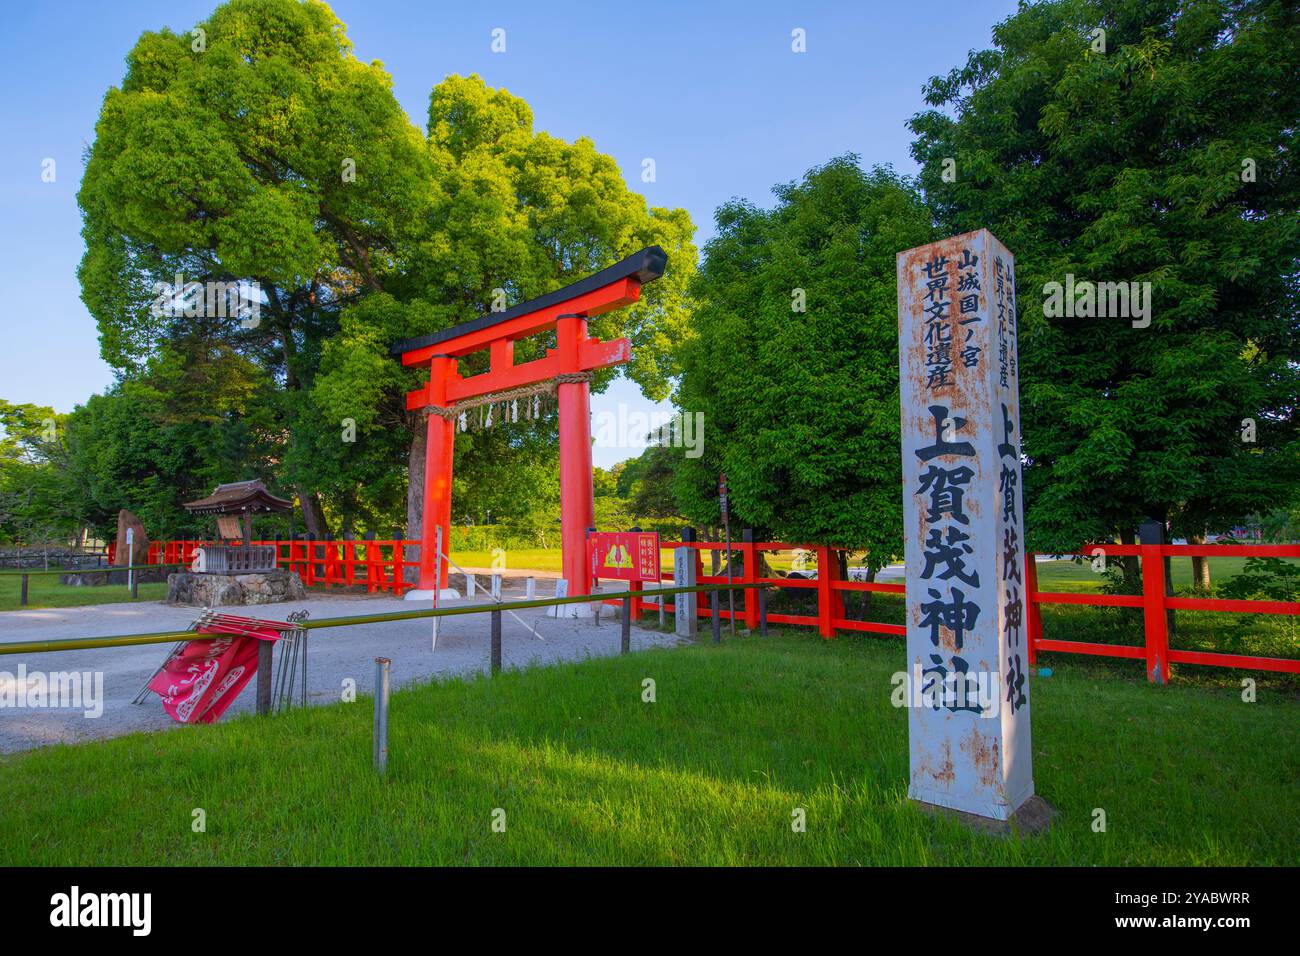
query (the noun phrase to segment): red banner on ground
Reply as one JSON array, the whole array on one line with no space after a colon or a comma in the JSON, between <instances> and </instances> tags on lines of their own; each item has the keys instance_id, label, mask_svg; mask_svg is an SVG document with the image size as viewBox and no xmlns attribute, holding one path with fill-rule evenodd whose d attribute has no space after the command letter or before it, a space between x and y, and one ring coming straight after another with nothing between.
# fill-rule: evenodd
<instances>
[{"instance_id":1,"label":"red banner on ground","mask_svg":"<svg viewBox=\"0 0 1300 956\"><path fill-rule=\"evenodd\" d=\"M247 628L242 634L230 634L230 624L200 625L199 632L223 634L217 637L192 640L168 660L147 686L161 697L164 709L176 721L186 723L212 723L225 711L257 671L259 642L279 640L280 631L270 626L273 622L249 622L262 627Z\"/></svg>"},{"instance_id":2,"label":"red banner on ground","mask_svg":"<svg viewBox=\"0 0 1300 956\"><path fill-rule=\"evenodd\" d=\"M589 535L589 548L591 556L593 578L597 578L636 581L658 581L660 574L660 541L658 532L597 532Z\"/></svg>"}]
</instances>

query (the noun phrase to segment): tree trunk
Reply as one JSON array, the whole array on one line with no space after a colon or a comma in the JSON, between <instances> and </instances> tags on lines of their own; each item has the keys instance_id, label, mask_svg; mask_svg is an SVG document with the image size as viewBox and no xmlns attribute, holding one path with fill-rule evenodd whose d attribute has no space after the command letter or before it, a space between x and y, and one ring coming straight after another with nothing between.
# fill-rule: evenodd
<instances>
[{"instance_id":1,"label":"tree trunk","mask_svg":"<svg viewBox=\"0 0 1300 956\"><path fill-rule=\"evenodd\" d=\"M307 534L313 540L324 540L328 530L318 494L300 482L296 487L304 519Z\"/></svg>"},{"instance_id":2,"label":"tree trunk","mask_svg":"<svg viewBox=\"0 0 1300 956\"><path fill-rule=\"evenodd\" d=\"M1192 568L1192 582L1194 587L1205 592L1209 592L1211 588L1211 579L1208 558L1195 556L1191 558ZM1207 537L1203 534L1194 535L1190 534L1186 536L1189 544L1204 545Z\"/></svg>"},{"instance_id":3,"label":"tree trunk","mask_svg":"<svg viewBox=\"0 0 1300 956\"><path fill-rule=\"evenodd\" d=\"M1139 559L1135 556L1125 556L1120 559L1125 594L1142 594L1142 587L1141 574L1139 568ZM1120 533L1121 543L1127 546L1137 544L1137 538L1135 530L1131 528L1123 528Z\"/></svg>"},{"instance_id":4,"label":"tree trunk","mask_svg":"<svg viewBox=\"0 0 1300 956\"><path fill-rule=\"evenodd\" d=\"M412 431L410 450L408 456L408 479L406 539L412 541L420 541L422 536L427 435L427 429L418 426L418 421ZM418 563L404 567L404 579L410 583L418 583L419 577ZM404 557L407 562L419 562L419 547L407 545ZM414 420L414 416L409 416L408 420Z\"/></svg>"},{"instance_id":5,"label":"tree trunk","mask_svg":"<svg viewBox=\"0 0 1300 956\"><path fill-rule=\"evenodd\" d=\"M860 614L861 620L865 621L870 620L869 612L871 604L872 594L870 590L861 592ZM871 583L875 582L878 571L868 563L866 577L867 582Z\"/></svg>"}]
</instances>

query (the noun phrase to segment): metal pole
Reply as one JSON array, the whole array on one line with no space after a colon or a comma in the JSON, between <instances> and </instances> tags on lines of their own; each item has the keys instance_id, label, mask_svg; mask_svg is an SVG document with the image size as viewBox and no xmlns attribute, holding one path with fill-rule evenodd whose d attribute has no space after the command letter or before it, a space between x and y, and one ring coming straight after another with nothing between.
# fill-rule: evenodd
<instances>
[{"instance_id":1,"label":"metal pole","mask_svg":"<svg viewBox=\"0 0 1300 956\"><path fill-rule=\"evenodd\" d=\"M273 642L258 640L258 663L256 697L256 713L260 716L265 716L270 713L272 700L272 660Z\"/></svg>"},{"instance_id":2,"label":"metal pole","mask_svg":"<svg viewBox=\"0 0 1300 956\"><path fill-rule=\"evenodd\" d=\"M127 527L126 542L128 554L128 584L132 589L132 596L134 599L134 558L133 547L134 531L133 527Z\"/></svg>"},{"instance_id":3,"label":"metal pole","mask_svg":"<svg viewBox=\"0 0 1300 956\"><path fill-rule=\"evenodd\" d=\"M375 702L373 744L373 759L375 768L380 777L385 776L388 762L388 716L390 689L390 658L375 658L376 669L375 686Z\"/></svg>"},{"instance_id":4,"label":"metal pole","mask_svg":"<svg viewBox=\"0 0 1300 956\"><path fill-rule=\"evenodd\" d=\"M723 513L726 553L726 567L728 586L728 594L730 618L730 634L735 637L735 611L733 583L732 560L729 527L729 513L725 509Z\"/></svg>"},{"instance_id":5,"label":"metal pole","mask_svg":"<svg viewBox=\"0 0 1300 956\"><path fill-rule=\"evenodd\" d=\"M442 586L442 556L444 544L442 538L442 528L439 524L435 530L436 551L435 562L435 580L433 606L437 609Z\"/></svg>"},{"instance_id":6,"label":"metal pole","mask_svg":"<svg viewBox=\"0 0 1300 956\"><path fill-rule=\"evenodd\" d=\"M491 622L491 672L494 676L500 672L502 664L502 614L500 610L494 610L490 612Z\"/></svg>"},{"instance_id":7,"label":"metal pole","mask_svg":"<svg viewBox=\"0 0 1300 956\"><path fill-rule=\"evenodd\" d=\"M21 585L20 606L26 606L28 602L28 590L29 576L24 573L21 578Z\"/></svg>"},{"instance_id":8,"label":"metal pole","mask_svg":"<svg viewBox=\"0 0 1300 956\"><path fill-rule=\"evenodd\" d=\"M625 596L622 600L621 629L621 654L628 654L630 650L631 610L631 596Z\"/></svg>"},{"instance_id":9,"label":"metal pole","mask_svg":"<svg viewBox=\"0 0 1300 956\"><path fill-rule=\"evenodd\" d=\"M138 597L138 585L139 583L138 578L133 577L131 583L131 599L135 601Z\"/></svg>"},{"instance_id":10,"label":"metal pole","mask_svg":"<svg viewBox=\"0 0 1300 956\"><path fill-rule=\"evenodd\" d=\"M761 637L767 636L767 619L766 596L766 588L758 587L759 633Z\"/></svg>"},{"instance_id":11,"label":"metal pole","mask_svg":"<svg viewBox=\"0 0 1300 956\"><path fill-rule=\"evenodd\" d=\"M443 549L442 526L438 525L435 530L436 551L433 596L433 606L436 610L439 606L442 585L442 555ZM439 618L434 617L432 621L432 650L436 652L440 623Z\"/></svg>"},{"instance_id":12,"label":"metal pole","mask_svg":"<svg viewBox=\"0 0 1300 956\"><path fill-rule=\"evenodd\" d=\"M720 643L720 614L719 610L720 600L720 596L717 590L711 591L711 619L712 637L715 644Z\"/></svg>"}]
</instances>

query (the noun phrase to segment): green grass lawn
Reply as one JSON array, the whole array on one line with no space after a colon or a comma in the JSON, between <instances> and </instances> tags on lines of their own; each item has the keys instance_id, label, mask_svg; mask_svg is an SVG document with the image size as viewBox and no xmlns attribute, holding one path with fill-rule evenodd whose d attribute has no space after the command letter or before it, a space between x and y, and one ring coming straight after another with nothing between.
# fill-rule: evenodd
<instances>
[{"instance_id":1,"label":"green grass lawn","mask_svg":"<svg viewBox=\"0 0 1300 956\"><path fill-rule=\"evenodd\" d=\"M559 572L562 567L562 556L560 548L546 549L506 549L505 556L507 571L550 571ZM451 553L451 560L463 567L488 568L493 566L494 554L489 551L455 551Z\"/></svg>"},{"instance_id":2,"label":"green grass lawn","mask_svg":"<svg viewBox=\"0 0 1300 956\"><path fill-rule=\"evenodd\" d=\"M66 607L130 601L130 589L125 585L81 586L60 585L58 575L29 575L28 607L37 608ZM0 576L0 611L20 609L21 576L5 574ZM139 601L155 601L163 599L167 592L167 584L163 582L138 585Z\"/></svg>"},{"instance_id":3,"label":"green grass lawn","mask_svg":"<svg viewBox=\"0 0 1300 956\"><path fill-rule=\"evenodd\" d=\"M1036 790L1062 814L1047 834L999 839L923 813L907 803L907 713L890 705L891 677L904 660L896 639L821 639L790 632L631 655L412 688L392 695L389 778L380 781L370 766L372 707L368 699L260 721L254 718L0 757L0 864L851 864L1244 865L1300 863L1300 735L1295 734L1300 703L1268 693L1247 705L1236 692L1189 686L1154 688L1141 680L1092 675L1063 664L1051 678L1032 678ZM791 832L793 809L806 809L807 833ZM206 833L191 832L193 809L206 810ZM657 703L641 702L645 678L656 683ZM491 829L495 809L505 810L506 833ZM1106 832L1092 830L1097 809L1106 812Z\"/></svg>"}]
</instances>

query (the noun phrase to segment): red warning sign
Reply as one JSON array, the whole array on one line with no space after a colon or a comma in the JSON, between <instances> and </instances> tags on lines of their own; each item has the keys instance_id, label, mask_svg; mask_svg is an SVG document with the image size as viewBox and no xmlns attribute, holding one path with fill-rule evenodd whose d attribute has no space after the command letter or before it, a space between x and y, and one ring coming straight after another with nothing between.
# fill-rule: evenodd
<instances>
[{"instance_id":1,"label":"red warning sign","mask_svg":"<svg viewBox=\"0 0 1300 956\"><path fill-rule=\"evenodd\" d=\"M591 557L593 578L639 581L658 581L660 577L660 541L658 532L597 532L589 534L588 545Z\"/></svg>"}]
</instances>

